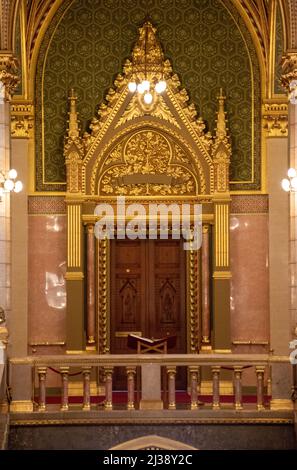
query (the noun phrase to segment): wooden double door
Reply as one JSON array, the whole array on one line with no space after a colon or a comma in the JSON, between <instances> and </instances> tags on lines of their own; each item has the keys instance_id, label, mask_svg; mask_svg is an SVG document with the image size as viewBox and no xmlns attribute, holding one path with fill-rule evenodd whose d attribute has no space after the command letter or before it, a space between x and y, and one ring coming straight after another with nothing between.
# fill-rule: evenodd
<instances>
[{"instance_id":1,"label":"wooden double door","mask_svg":"<svg viewBox=\"0 0 297 470\"><path fill-rule=\"evenodd\" d=\"M111 305L111 329L110 333L111 345L111 353L118 354L134 353L127 347L127 336L130 332L150 338L159 338L169 335L176 335L176 346L168 351L168 353L186 353L186 297L185 293L186 279L186 264L185 253L181 240L170 239L166 240L127 240L112 240L111 245ZM183 385L178 374L177 386Z\"/></svg>"}]
</instances>

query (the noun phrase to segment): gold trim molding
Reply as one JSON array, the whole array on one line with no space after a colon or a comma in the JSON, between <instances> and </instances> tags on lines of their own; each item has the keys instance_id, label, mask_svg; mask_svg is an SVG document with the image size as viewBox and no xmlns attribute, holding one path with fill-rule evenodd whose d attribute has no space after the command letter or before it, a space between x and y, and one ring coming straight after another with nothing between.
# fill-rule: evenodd
<instances>
[{"instance_id":1,"label":"gold trim molding","mask_svg":"<svg viewBox=\"0 0 297 470\"><path fill-rule=\"evenodd\" d=\"M288 399L272 399L270 403L270 409L273 410L293 410L293 404L292 400Z\"/></svg>"},{"instance_id":2,"label":"gold trim molding","mask_svg":"<svg viewBox=\"0 0 297 470\"><path fill-rule=\"evenodd\" d=\"M71 272L67 272L65 275L65 280L74 281L80 281L84 279L84 273L82 272L78 272L75 271Z\"/></svg>"},{"instance_id":3,"label":"gold trim molding","mask_svg":"<svg viewBox=\"0 0 297 470\"><path fill-rule=\"evenodd\" d=\"M10 403L10 412L33 412L33 404L31 400L15 400Z\"/></svg>"},{"instance_id":4,"label":"gold trim molding","mask_svg":"<svg viewBox=\"0 0 297 470\"><path fill-rule=\"evenodd\" d=\"M213 278L216 279L231 279L232 277L232 273L229 271L214 271L213 274Z\"/></svg>"}]
</instances>

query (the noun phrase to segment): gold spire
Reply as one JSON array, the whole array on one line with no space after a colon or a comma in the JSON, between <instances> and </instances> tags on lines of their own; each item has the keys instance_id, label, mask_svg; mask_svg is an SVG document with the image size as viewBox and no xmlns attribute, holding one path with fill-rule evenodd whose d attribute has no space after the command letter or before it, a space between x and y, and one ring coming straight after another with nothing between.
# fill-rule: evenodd
<instances>
[{"instance_id":1,"label":"gold spire","mask_svg":"<svg viewBox=\"0 0 297 470\"><path fill-rule=\"evenodd\" d=\"M227 98L223 95L223 91L221 87L220 89L220 93L218 97L219 109L218 108L217 119L217 124L215 132L217 138L223 140L227 135L227 126L226 113L224 107L225 99Z\"/></svg>"},{"instance_id":2,"label":"gold spire","mask_svg":"<svg viewBox=\"0 0 297 470\"><path fill-rule=\"evenodd\" d=\"M143 74L150 78L150 74L157 75L162 75L164 63L164 55L160 44L156 35L156 29L150 21L146 21L140 29L139 27L139 37L134 47L132 54L132 64L134 73L139 74Z\"/></svg>"},{"instance_id":3,"label":"gold spire","mask_svg":"<svg viewBox=\"0 0 297 470\"><path fill-rule=\"evenodd\" d=\"M68 136L70 139L75 140L80 137L78 114L76 109L76 105L77 97L75 93L73 87L70 91L68 99L70 104L69 118L68 123Z\"/></svg>"}]
</instances>

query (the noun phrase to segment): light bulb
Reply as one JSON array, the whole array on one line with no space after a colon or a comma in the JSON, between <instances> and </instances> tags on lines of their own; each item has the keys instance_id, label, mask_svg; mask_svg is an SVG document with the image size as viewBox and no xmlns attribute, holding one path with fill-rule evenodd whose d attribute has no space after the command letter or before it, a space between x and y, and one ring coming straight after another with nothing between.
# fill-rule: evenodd
<instances>
[{"instance_id":1,"label":"light bulb","mask_svg":"<svg viewBox=\"0 0 297 470\"><path fill-rule=\"evenodd\" d=\"M281 183L282 188L284 191L289 192L290 190L290 184L289 180L285 178L285 179L282 180Z\"/></svg>"},{"instance_id":2,"label":"light bulb","mask_svg":"<svg viewBox=\"0 0 297 470\"><path fill-rule=\"evenodd\" d=\"M150 82L148 80L144 80L143 82L142 80L142 84L144 91L149 91L150 87Z\"/></svg>"},{"instance_id":3,"label":"light bulb","mask_svg":"<svg viewBox=\"0 0 297 470\"><path fill-rule=\"evenodd\" d=\"M8 173L9 178L11 179L15 179L17 176L17 171L15 169L11 169Z\"/></svg>"},{"instance_id":4,"label":"light bulb","mask_svg":"<svg viewBox=\"0 0 297 470\"><path fill-rule=\"evenodd\" d=\"M21 190L22 192L23 187L23 183L20 181L16 181L15 184L14 188L14 192L19 193Z\"/></svg>"},{"instance_id":5,"label":"light bulb","mask_svg":"<svg viewBox=\"0 0 297 470\"><path fill-rule=\"evenodd\" d=\"M141 82L141 83L137 85L137 91L141 94L143 94L145 90L143 84L143 82Z\"/></svg>"},{"instance_id":6,"label":"light bulb","mask_svg":"<svg viewBox=\"0 0 297 470\"><path fill-rule=\"evenodd\" d=\"M130 92L134 93L135 92L137 88L137 84L134 82L129 82L128 84L128 88Z\"/></svg>"},{"instance_id":7,"label":"light bulb","mask_svg":"<svg viewBox=\"0 0 297 470\"><path fill-rule=\"evenodd\" d=\"M295 169L294 168L290 168L288 171L288 176L289 178L293 178L296 177L297 174Z\"/></svg>"},{"instance_id":8,"label":"light bulb","mask_svg":"<svg viewBox=\"0 0 297 470\"><path fill-rule=\"evenodd\" d=\"M165 91L166 87L167 86L165 81L163 80L160 81L156 84L155 89L157 93L161 93Z\"/></svg>"},{"instance_id":9,"label":"light bulb","mask_svg":"<svg viewBox=\"0 0 297 470\"><path fill-rule=\"evenodd\" d=\"M14 187L14 182L12 180L8 179L6 181L5 179L4 185L4 189L7 191L12 191Z\"/></svg>"},{"instance_id":10,"label":"light bulb","mask_svg":"<svg viewBox=\"0 0 297 470\"><path fill-rule=\"evenodd\" d=\"M151 104L153 99L153 97L151 93L147 92L146 92L143 99L145 100L143 101L147 104Z\"/></svg>"},{"instance_id":11,"label":"light bulb","mask_svg":"<svg viewBox=\"0 0 297 470\"><path fill-rule=\"evenodd\" d=\"M297 177L295 176L296 177L292 178L290 184L291 182L291 187L295 192L297 189Z\"/></svg>"}]
</instances>

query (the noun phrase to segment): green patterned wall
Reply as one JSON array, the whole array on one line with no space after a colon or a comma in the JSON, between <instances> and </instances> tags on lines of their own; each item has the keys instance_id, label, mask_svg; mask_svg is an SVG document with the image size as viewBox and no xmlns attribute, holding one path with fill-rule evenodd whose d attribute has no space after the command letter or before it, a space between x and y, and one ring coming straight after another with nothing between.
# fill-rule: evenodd
<instances>
[{"instance_id":1,"label":"green patterned wall","mask_svg":"<svg viewBox=\"0 0 297 470\"><path fill-rule=\"evenodd\" d=\"M63 138L65 133L68 107L67 96L70 88L74 87L78 95L78 108L83 130L87 129L88 123L95 113L96 107L104 98L105 93L112 84L117 73L121 72L123 63L130 54L137 35L138 28L148 13L157 27L166 57L172 61L174 71L178 73L192 100L196 105L200 115L205 119L210 130L214 130L218 91L222 86L227 97L227 107L230 131L232 136L232 157L231 170L232 190L260 190L261 180L260 129L260 75L258 62L252 41L243 21L230 0L66 0L59 9L47 31L40 50L36 78L36 190L65 190L65 168L63 154Z\"/></svg>"},{"instance_id":2,"label":"green patterned wall","mask_svg":"<svg viewBox=\"0 0 297 470\"><path fill-rule=\"evenodd\" d=\"M18 73L20 81L17 87L14 92L14 96L18 96L23 94L23 87L22 66L22 54L21 33L21 23L20 25L21 18L19 14L17 21L16 20L15 37L15 54L18 59L19 63Z\"/></svg>"},{"instance_id":3,"label":"green patterned wall","mask_svg":"<svg viewBox=\"0 0 297 470\"><path fill-rule=\"evenodd\" d=\"M280 81L282 73L282 69L281 62L284 51L283 32L283 27L280 8L277 4L276 17L275 43L275 63L274 86L274 94L284 94L284 90L282 86Z\"/></svg>"}]
</instances>

